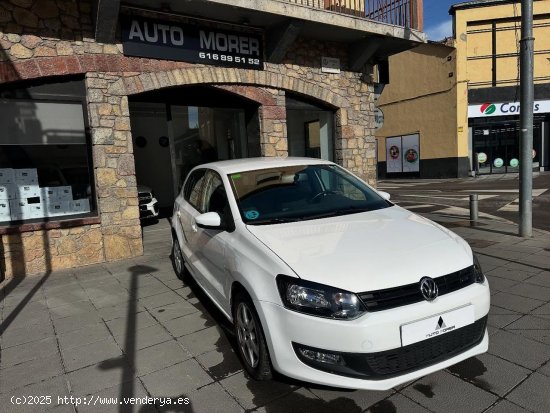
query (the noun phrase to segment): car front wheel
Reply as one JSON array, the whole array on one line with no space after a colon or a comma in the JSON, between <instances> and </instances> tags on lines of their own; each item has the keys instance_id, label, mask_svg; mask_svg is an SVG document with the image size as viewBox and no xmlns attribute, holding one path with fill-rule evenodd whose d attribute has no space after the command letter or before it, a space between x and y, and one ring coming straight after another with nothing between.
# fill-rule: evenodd
<instances>
[{"instance_id":1,"label":"car front wheel","mask_svg":"<svg viewBox=\"0 0 550 413\"><path fill-rule=\"evenodd\" d=\"M249 297L243 293L239 293L235 298L233 308L233 315L235 332L238 343L238 351L247 372L256 380L268 380L272 378L272 370L267 346L259 318Z\"/></svg>"},{"instance_id":2,"label":"car front wheel","mask_svg":"<svg viewBox=\"0 0 550 413\"><path fill-rule=\"evenodd\" d=\"M173 234L172 241L172 259L174 270L178 278L182 280L185 278L186 271L184 263L183 255L177 237Z\"/></svg>"}]
</instances>

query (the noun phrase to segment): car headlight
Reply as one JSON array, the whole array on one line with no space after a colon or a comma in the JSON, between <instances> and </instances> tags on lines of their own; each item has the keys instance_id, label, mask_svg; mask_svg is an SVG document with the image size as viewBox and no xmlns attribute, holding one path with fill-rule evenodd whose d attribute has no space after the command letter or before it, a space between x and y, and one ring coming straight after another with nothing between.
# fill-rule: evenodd
<instances>
[{"instance_id":1,"label":"car headlight","mask_svg":"<svg viewBox=\"0 0 550 413\"><path fill-rule=\"evenodd\" d=\"M363 314L367 310L356 294L325 285L307 281L301 279L282 275L277 276L277 284L284 306L292 310L312 315L330 318L348 320L354 319Z\"/></svg>"},{"instance_id":2,"label":"car headlight","mask_svg":"<svg viewBox=\"0 0 550 413\"><path fill-rule=\"evenodd\" d=\"M485 281L485 277L478 259L476 255L474 253L473 258L474 265L473 263L474 274L474 278L475 282L479 283L483 283Z\"/></svg>"}]
</instances>

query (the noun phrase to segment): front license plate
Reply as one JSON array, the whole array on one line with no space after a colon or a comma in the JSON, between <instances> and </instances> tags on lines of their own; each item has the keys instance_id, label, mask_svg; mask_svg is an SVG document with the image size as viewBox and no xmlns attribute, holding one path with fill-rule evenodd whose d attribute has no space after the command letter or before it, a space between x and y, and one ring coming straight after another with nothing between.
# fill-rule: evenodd
<instances>
[{"instance_id":1,"label":"front license plate","mask_svg":"<svg viewBox=\"0 0 550 413\"><path fill-rule=\"evenodd\" d=\"M474 305L469 305L441 314L437 315L407 324L401 326L401 336L402 346L406 346L411 344L442 335L473 323L475 322Z\"/></svg>"}]
</instances>

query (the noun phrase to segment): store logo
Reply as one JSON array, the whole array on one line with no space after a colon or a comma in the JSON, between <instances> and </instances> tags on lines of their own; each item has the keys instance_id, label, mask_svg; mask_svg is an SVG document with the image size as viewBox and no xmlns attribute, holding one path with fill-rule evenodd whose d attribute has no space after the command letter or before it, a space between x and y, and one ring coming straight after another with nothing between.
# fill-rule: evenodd
<instances>
[{"instance_id":1,"label":"store logo","mask_svg":"<svg viewBox=\"0 0 550 413\"><path fill-rule=\"evenodd\" d=\"M490 103L484 103L480 108L481 113L482 113L485 115L489 115L493 114L496 110L496 106L494 104Z\"/></svg>"}]
</instances>

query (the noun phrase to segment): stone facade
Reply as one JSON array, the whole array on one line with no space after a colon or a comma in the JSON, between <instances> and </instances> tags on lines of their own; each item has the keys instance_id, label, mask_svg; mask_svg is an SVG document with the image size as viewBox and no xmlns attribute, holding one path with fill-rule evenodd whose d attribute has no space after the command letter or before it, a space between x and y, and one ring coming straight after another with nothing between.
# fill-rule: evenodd
<instances>
[{"instance_id":1,"label":"stone facade","mask_svg":"<svg viewBox=\"0 0 550 413\"><path fill-rule=\"evenodd\" d=\"M90 1L52 0L7 0L0 3L0 85L18 81L64 75L80 75L85 80L99 218L94 222L81 224L74 228L59 228L44 226L24 226L20 228L0 229L3 260L7 276L23 273L29 274L90 263L115 260L137 256L143 253L139 215L128 97L144 92L177 86L205 84L215 86L246 97L259 103L261 154L265 156L286 156L288 152L285 100L285 94L289 92L315 100L335 111L335 153L337 162L375 185L375 158L373 85L363 81L363 74L347 71L347 47L341 44L316 41L300 38L291 47L281 64L265 63L264 70L225 68L123 56L121 43L104 44L94 41ZM343 70L338 74L322 73L321 56L339 57Z\"/></svg>"}]
</instances>

